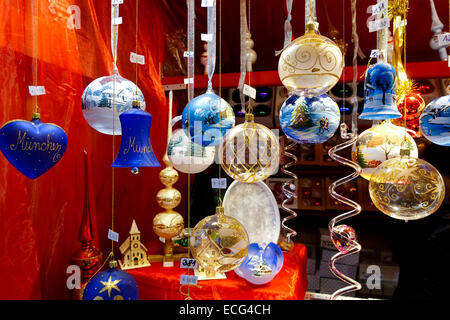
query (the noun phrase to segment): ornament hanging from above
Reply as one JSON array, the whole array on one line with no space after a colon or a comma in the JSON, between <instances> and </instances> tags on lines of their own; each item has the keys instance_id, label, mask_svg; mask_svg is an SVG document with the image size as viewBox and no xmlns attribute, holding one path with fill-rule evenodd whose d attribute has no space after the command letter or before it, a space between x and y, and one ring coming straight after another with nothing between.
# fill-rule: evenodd
<instances>
[{"instance_id":1,"label":"ornament hanging from above","mask_svg":"<svg viewBox=\"0 0 450 320\"><path fill-rule=\"evenodd\" d=\"M436 144L446 146L450 146L450 95L446 95L448 96L443 96L434 100L426 106L420 117L420 127L426 139Z\"/></svg>"},{"instance_id":2,"label":"ornament hanging from above","mask_svg":"<svg viewBox=\"0 0 450 320\"><path fill-rule=\"evenodd\" d=\"M296 39L284 49L279 59L278 70L279 76L283 84L288 90L300 95L305 95L309 97L316 96L323 94L330 90L338 81L342 73L344 65L343 55L339 47L333 41L326 37L319 34L318 30L317 23L311 21L306 24L306 34Z\"/></svg>"},{"instance_id":3,"label":"ornament hanging from above","mask_svg":"<svg viewBox=\"0 0 450 320\"><path fill-rule=\"evenodd\" d=\"M406 148L409 150L412 157L418 157L418 148L413 138L406 132L404 128L393 125L389 121L385 121L380 124L366 130L359 135L352 152L352 160L358 163L362 169L361 176L366 179L370 180L371 175L380 164L386 160L400 156L401 147Z\"/></svg>"},{"instance_id":4,"label":"ornament hanging from above","mask_svg":"<svg viewBox=\"0 0 450 320\"><path fill-rule=\"evenodd\" d=\"M373 173L370 180L369 189L370 196L374 204L380 211L393 218L407 221L420 219L429 216L439 208L443 201L445 194L445 187L443 179L439 172L430 164L426 161L408 156L401 156L384 161ZM407 154L407 149L402 152Z\"/></svg>"},{"instance_id":5,"label":"ornament hanging from above","mask_svg":"<svg viewBox=\"0 0 450 320\"><path fill-rule=\"evenodd\" d=\"M83 300L138 300L138 288L135 279L127 272L117 269L117 261L111 260L108 269L97 274L92 278L90 280L86 286L83 295Z\"/></svg>"},{"instance_id":6,"label":"ornament hanging from above","mask_svg":"<svg viewBox=\"0 0 450 320\"><path fill-rule=\"evenodd\" d=\"M281 128L288 138L300 144L311 143L323 143L333 136L339 126L340 118L340 113L339 108L335 101L328 96L324 94L320 96L310 98L293 94L282 105L279 116Z\"/></svg>"},{"instance_id":7,"label":"ornament hanging from above","mask_svg":"<svg viewBox=\"0 0 450 320\"><path fill-rule=\"evenodd\" d=\"M247 183L252 183L263 180L275 173L278 169L280 148L278 139L273 132L263 125L254 122L253 114L247 113L245 122L233 128L228 132L218 150L219 161L224 171L232 178L239 181Z\"/></svg>"},{"instance_id":8,"label":"ornament hanging from above","mask_svg":"<svg viewBox=\"0 0 450 320\"><path fill-rule=\"evenodd\" d=\"M132 104L134 100L139 101L141 110L145 110L145 99L140 89L132 82L122 77L118 74L102 77L95 80L88 85L82 95L82 109L84 117L90 126L99 132L110 135L121 135L122 131L119 116L124 112L131 110L133 106Z\"/></svg>"},{"instance_id":9,"label":"ornament hanging from above","mask_svg":"<svg viewBox=\"0 0 450 320\"><path fill-rule=\"evenodd\" d=\"M415 92L404 95L403 97L398 103L398 109L402 116L401 118L395 119L392 120L392 123L398 126L404 126L406 120L406 128L410 130L411 136L415 138L419 138L423 135L420 129L420 123L419 118L425 107L425 102L422 97L420 93L413 93ZM405 115L405 110L406 112L406 118ZM406 106L406 110L404 109Z\"/></svg>"},{"instance_id":10,"label":"ornament hanging from above","mask_svg":"<svg viewBox=\"0 0 450 320\"><path fill-rule=\"evenodd\" d=\"M280 233L280 215L277 202L269 187L262 181L250 184L238 181L234 181L229 187L226 192L223 201L223 206L228 216L234 218L240 222L247 232L250 242L263 244L267 244L271 242L277 243Z\"/></svg>"},{"instance_id":11,"label":"ornament hanging from above","mask_svg":"<svg viewBox=\"0 0 450 320\"><path fill-rule=\"evenodd\" d=\"M206 274L213 274L217 272L227 272L235 269L242 263L247 255L248 237L246 232L242 225L235 219L224 215L224 207L217 207L215 215L209 216L201 220L193 229L190 238L191 251L199 266L205 269Z\"/></svg>"},{"instance_id":12,"label":"ornament hanging from above","mask_svg":"<svg viewBox=\"0 0 450 320\"><path fill-rule=\"evenodd\" d=\"M31 121L19 120L12 120L3 125L0 129L0 149L8 161L18 170L27 177L31 179L37 178L52 168L62 157L67 147L67 136L62 128L54 124L41 122L39 113L34 113Z\"/></svg>"},{"instance_id":13,"label":"ornament hanging from above","mask_svg":"<svg viewBox=\"0 0 450 320\"><path fill-rule=\"evenodd\" d=\"M184 109L182 115L182 124L187 136L190 137L191 141L204 147L215 146L221 143L224 135L235 125L235 119L233 110L229 104L223 99L210 90L207 91L207 92L191 100Z\"/></svg>"},{"instance_id":14,"label":"ornament hanging from above","mask_svg":"<svg viewBox=\"0 0 450 320\"><path fill-rule=\"evenodd\" d=\"M272 281L282 268L284 259L282 250L274 243L272 242L265 246L255 243L251 243L248 247L248 253L244 261L235 271L235 273L249 282L256 285L262 285Z\"/></svg>"},{"instance_id":15,"label":"ornament hanging from above","mask_svg":"<svg viewBox=\"0 0 450 320\"><path fill-rule=\"evenodd\" d=\"M170 161L174 168L181 172L193 174L201 172L207 169L214 161L215 151L215 147L204 147L193 142L187 137L183 129L176 129L174 132L169 142L167 153Z\"/></svg>"},{"instance_id":16,"label":"ornament hanging from above","mask_svg":"<svg viewBox=\"0 0 450 320\"><path fill-rule=\"evenodd\" d=\"M150 132L152 117L150 114L140 109L138 101L133 101L133 107L132 109L121 114L120 119L123 133L122 136L120 150L114 162L111 166L114 167L129 167L134 174L139 173L139 167L161 167L153 151L150 139Z\"/></svg>"},{"instance_id":17,"label":"ornament hanging from above","mask_svg":"<svg viewBox=\"0 0 450 320\"><path fill-rule=\"evenodd\" d=\"M385 63L377 63L377 64L370 66L365 75L364 96L364 109L359 118L366 120L382 120L400 118L401 116L397 108L396 99L396 90L397 86L396 79L396 70L392 65Z\"/></svg>"}]
</instances>

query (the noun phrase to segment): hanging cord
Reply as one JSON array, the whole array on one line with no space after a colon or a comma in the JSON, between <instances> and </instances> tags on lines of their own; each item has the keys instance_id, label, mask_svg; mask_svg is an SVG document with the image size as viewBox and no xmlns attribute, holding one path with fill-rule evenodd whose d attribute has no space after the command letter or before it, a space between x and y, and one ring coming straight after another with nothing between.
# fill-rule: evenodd
<instances>
[{"instance_id":1,"label":"hanging cord","mask_svg":"<svg viewBox=\"0 0 450 320\"><path fill-rule=\"evenodd\" d=\"M218 68L219 74L219 90L218 88L219 97L221 97L222 89L222 0L219 0L219 64ZM222 193L222 189L218 188L219 198L219 206L223 207ZM222 135L222 130L221 126L222 122L221 112L219 112L219 131ZM223 178L222 177L222 166L218 166L219 168L219 179ZM224 137L221 138L224 139Z\"/></svg>"},{"instance_id":2,"label":"hanging cord","mask_svg":"<svg viewBox=\"0 0 450 320\"><path fill-rule=\"evenodd\" d=\"M138 4L139 0L136 0L136 33L135 38L136 36L136 54L138 54L138 24L139 20L138 19L139 15L139 11ZM135 98L137 101L138 97L138 63L135 63L135 71L136 81L135 79L136 89L135 94L136 98Z\"/></svg>"},{"instance_id":3,"label":"hanging cord","mask_svg":"<svg viewBox=\"0 0 450 320\"><path fill-rule=\"evenodd\" d=\"M33 23L34 29L34 54L34 85L38 87L38 70L39 48L39 0L35 0L34 9L34 25ZM34 112L35 114L39 113L38 101L38 97L36 94L34 97Z\"/></svg>"},{"instance_id":4,"label":"hanging cord","mask_svg":"<svg viewBox=\"0 0 450 320\"><path fill-rule=\"evenodd\" d=\"M361 251L361 245L344 229L348 227L343 224L336 226L337 223L356 215L361 212L361 207L358 203L339 194L334 190L338 187L347 183L356 178L360 175L362 169L357 163L342 157L336 154L338 152L352 146L356 141L358 137L357 132L357 125L356 120L353 116L358 103L353 98L352 129L352 133L347 133L347 125L344 123L341 124L341 137L349 140L330 149L329 156L334 160L354 169L355 172L332 183L329 187L329 193L332 197L340 202L353 208L352 210L339 215L331 220L328 225L331 237L335 245L339 252L331 257L329 267L334 275L349 285L334 292L330 299L333 300L344 294L361 289L361 284L353 279L345 275L336 268L335 263L342 258ZM353 61L353 85L355 85L357 77L357 65L356 61L358 44L359 40L356 29L356 4L357 0L352 0L351 4L352 18L352 36L354 44ZM356 89L354 90L353 95L354 98Z\"/></svg>"},{"instance_id":5,"label":"hanging cord","mask_svg":"<svg viewBox=\"0 0 450 320\"><path fill-rule=\"evenodd\" d=\"M251 0L248 0L248 32L250 35L251 25ZM253 114L253 106L251 102L252 99L249 96L249 100L247 109L247 113ZM248 67L248 62L250 55L250 51L251 49L249 44L247 47L246 64ZM249 71L247 66L248 76L248 85L251 86L251 71L250 69Z\"/></svg>"}]
</instances>

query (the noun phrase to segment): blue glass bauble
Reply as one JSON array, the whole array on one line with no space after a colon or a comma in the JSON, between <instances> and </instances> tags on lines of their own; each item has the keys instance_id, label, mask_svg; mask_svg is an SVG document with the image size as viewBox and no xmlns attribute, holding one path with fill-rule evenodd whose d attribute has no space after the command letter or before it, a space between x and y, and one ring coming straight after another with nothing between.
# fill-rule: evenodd
<instances>
[{"instance_id":1,"label":"blue glass bauble","mask_svg":"<svg viewBox=\"0 0 450 320\"><path fill-rule=\"evenodd\" d=\"M423 111L420 117L420 127L425 137L426 138L433 143L444 146L450 146L450 95L446 95L436 99L431 102L427 106Z\"/></svg>"},{"instance_id":2,"label":"blue glass bauble","mask_svg":"<svg viewBox=\"0 0 450 320\"><path fill-rule=\"evenodd\" d=\"M145 100L142 92L134 83L117 74L115 75L102 77L94 80L87 86L82 96L82 111L85 118L89 125L96 130L104 134L113 135L121 135L121 124L119 118L120 114L131 109L133 100L139 101L141 110L145 110ZM113 104L115 105L114 114L113 113ZM113 118L114 120L114 128L113 125ZM115 91L115 100L114 98Z\"/></svg>"},{"instance_id":3,"label":"blue glass bauble","mask_svg":"<svg viewBox=\"0 0 450 320\"><path fill-rule=\"evenodd\" d=\"M272 242L264 247L256 243L251 243L248 247L248 253L244 261L235 271L238 275L244 278L251 283L257 285L265 284L271 281L278 273L282 268L284 259L282 250L274 243Z\"/></svg>"},{"instance_id":4,"label":"blue glass bauble","mask_svg":"<svg viewBox=\"0 0 450 320\"><path fill-rule=\"evenodd\" d=\"M385 63L378 63L368 68L365 76L364 95L364 109L359 118L366 120L382 120L399 118L402 116L398 110L396 102L396 90L397 86L396 81L396 70L392 65Z\"/></svg>"},{"instance_id":5,"label":"blue glass bauble","mask_svg":"<svg viewBox=\"0 0 450 320\"><path fill-rule=\"evenodd\" d=\"M83 296L83 300L138 300L138 289L137 284L133 277L128 273L113 267L99 273L89 280L84 290Z\"/></svg>"},{"instance_id":6,"label":"blue glass bauble","mask_svg":"<svg viewBox=\"0 0 450 320\"><path fill-rule=\"evenodd\" d=\"M19 120L14 120L7 123L0 129L0 149L9 162L18 170L28 178L33 179L37 178L50 169L61 159L67 147L67 137L63 129L57 125L41 122L37 113L31 121Z\"/></svg>"},{"instance_id":7,"label":"blue glass bauble","mask_svg":"<svg viewBox=\"0 0 450 320\"><path fill-rule=\"evenodd\" d=\"M320 96L309 98L304 96L300 96L293 94L283 104L280 110L279 117L281 128L288 138L302 144L311 144L323 143L333 136L339 125L340 119L340 113L339 108L335 101L328 96L324 94Z\"/></svg>"},{"instance_id":8,"label":"blue glass bauble","mask_svg":"<svg viewBox=\"0 0 450 320\"><path fill-rule=\"evenodd\" d=\"M211 91L209 91L192 99L188 105L184 109L182 115L182 124L187 136L190 137L191 141L199 145L205 146L214 146L221 143L223 136L235 125L235 118L233 110L229 104L223 99Z\"/></svg>"}]
</instances>

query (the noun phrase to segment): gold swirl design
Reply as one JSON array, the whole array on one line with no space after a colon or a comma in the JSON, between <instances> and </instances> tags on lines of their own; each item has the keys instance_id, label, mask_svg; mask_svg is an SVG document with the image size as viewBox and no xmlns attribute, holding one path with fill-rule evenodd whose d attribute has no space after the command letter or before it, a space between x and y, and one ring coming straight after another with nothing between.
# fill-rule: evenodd
<instances>
[{"instance_id":1,"label":"gold swirl design","mask_svg":"<svg viewBox=\"0 0 450 320\"><path fill-rule=\"evenodd\" d=\"M296 69L299 70L308 70L315 66L317 62L318 58L318 53L316 49L311 45L306 44L297 48L297 49L294 54L297 63L296 64Z\"/></svg>"},{"instance_id":2,"label":"gold swirl design","mask_svg":"<svg viewBox=\"0 0 450 320\"><path fill-rule=\"evenodd\" d=\"M338 63L338 58L337 54L341 54L340 53L340 51L335 46L327 45L322 47L324 48L319 52L319 63L322 69L328 72L330 72L336 68ZM339 53L335 51L338 50L339 52Z\"/></svg>"}]
</instances>

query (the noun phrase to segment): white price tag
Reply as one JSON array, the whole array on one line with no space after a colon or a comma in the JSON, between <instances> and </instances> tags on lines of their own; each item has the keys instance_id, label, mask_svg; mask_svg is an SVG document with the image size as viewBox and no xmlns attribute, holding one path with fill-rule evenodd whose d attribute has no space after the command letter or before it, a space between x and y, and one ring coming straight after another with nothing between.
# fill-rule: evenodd
<instances>
[{"instance_id":1,"label":"white price tag","mask_svg":"<svg viewBox=\"0 0 450 320\"><path fill-rule=\"evenodd\" d=\"M194 275L181 275L180 280L180 284L186 284L197 285L197 281L198 277Z\"/></svg>"},{"instance_id":2,"label":"white price tag","mask_svg":"<svg viewBox=\"0 0 450 320\"><path fill-rule=\"evenodd\" d=\"M358 98L355 96L353 96L350 101L353 105L354 104L358 102Z\"/></svg>"},{"instance_id":3,"label":"white price tag","mask_svg":"<svg viewBox=\"0 0 450 320\"><path fill-rule=\"evenodd\" d=\"M45 87L43 86L29 86L29 92L31 96L35 96L44 95L46 94Z\"/></svg>"},{"instance_id":4,"label":"white price tag","mask_svg":"<svg viewBox=\"0 0 450 320\"><path fill-rule=\"evenodd\" d=\"M382 12L387 10L388 8L388 4L387 0L384 0L372 6L372 15L374 15Z\"/></svg>"},{"instance_id":5,"label":"white price tag","mask_svg":"<svg viewBox=\"0 0 450 320\"><path fill-rule=\"evenodd\" d=\"M163 267L173 267L174 265L173 261L163 261Z\"/></svg>"},{"instance_id":6,"label":"white price tag","mask_svg":"<svg viewBox=\"0 0 450 320\"><path fill-rule=\"evenodd\" d=\"M145 57L144 55L140 55L133 52L130 52L130 61L133 63L142 64L140 65L145 65Z\"/></svg>"},{"instance_id":7,"label":"white price tag","mask_svg":"<svg viewBox=\"0 0 450 320\"><path fill-rule=\"evenodd\" d=\"M183 55L183 56L187 58L191 57L190 58L194 57L194 52L192 51L185 51Z\"/></svg>"},{"instance_id":8,"label":"white price tag","mask_svg":"<svg viewBox=\"0 0 450 320\"><path fill-rule=\"evenodd\" d=\"M369 22L369 32L372 32L380 30L389 28L390 22L389 18L387 17L388 18L384 18L372 21Z\"/></svg>"},{"instance_id":9,"label":"white price tag","mask_svg":"<svg viewBox=\"0 0 450 320\"><path fill-rule=\"evenodd\" d=\"M405 19L403 20L394 20L395 22L395 28L399 28L407 25L407 20Z\"/></svg>"},{"instance_id":10,"label":"white price tag","mask_svg":"<svg viewBox=\"0 0 450 320\"><path fill-rule=\"evenodd\" d=\"M212 188L215 189L226 189L227 185L227 182L226 178L219 178L221 179L216 178L212 178L211 180Z\"/></svg>"},{"instance_id":11,"label":"white price tag","mask_svg":"<svg viewBox=\"0 0 450 320\"><path fill-rule=\"evenodd\" d=\"M440 47L445 46L449 46L450 44L450 33L445 33L438 35L438 46Z\"/></svg>"},{"instance_id":12,"label":"white price tag","mask_svg":"<svg viewBox=\"0 0 450 320\"><path fill-rule=\"evenodd\" d=\"M192 84L193 82L193 78L185 78L184 80L184 84Z\"/></svg>"},{"instance_id":13,"label":"white price tag","mask_svg":"<svg viewBox=\"0 0 450 320\"><path fill-rule=\"evenodd\" d=\"M195 259L187 258L182 258L180 262L180 268L195 269L197 267L197 263Z\"/></svg>"},{"instance_id":14,"label":"white price tag","mask_svg":"<svg viewBox=\"0 0 450 320\"><path fill-rule=\"evenodd\" d=\"M371 52L370 57L372 58L376 58L380 56L383 56L384 54L384 50L373 49L372 51L371 49Z\"/></svg>"},{"instance_id":15,"label":"white price tag","mask_svg":"<svg viewBox=\"0 0 450 320\"><path fill-rule=\"evenodd\" d=\"M124 0L112 0L112 4L114 5L118 5L119 3L119 5L124 3Z\"/></svg>"},{"instance_id":16,"label":"white price tag","mask_svg":"<svg viewBox=\"0 0 450 320\"><path fill-rule=\"evenodd\" d=\"M109 229L108 234L108 239L113 241L118 242L119 240L119 235L118 233L113 231L114 230Z\"/></svg>"},{"instance_id":17,"label":"white price tag","mask_svg":"<svg viewBox=\"0 0 450 320\"><path fill-rule=\"evenodd\" d=\"M201 40L204 41L212 41L213 39L213 34L201 34Z\"/></svg>"},{"instance_id":18,"label":"white price tag","mask_svg":"<svg viewBox=\"0 0 450 320\"><path fill-rule=\"evenodd\" d=\"M213 0L202 0L201 5L201 7L212 7L213 5Z\"/></svg>"},{"instance_id":19,"label":"white price tag","mask_svg":"<svg viewBox=\"0 0 450 320\"><path fill-rule=\"evenodd\" d=\"M448 62L448 66L450 69L450 55L449 55L447 60Z\"/></svg>"},{"instance_id":20,"label":"white price tag","mask_svg":"<svg viewBox=\"0 0 450 320\"><path fill-rule=\"evenodd\" d=\"M113 25L118 25L122 24L122 17L117 17L113 19Z\"/></svg>"},{"instance_id":21,"label":"white price tag","mask_svg":"<svg viewBox=\"0 0 450 320\"><path fill-rule=\"evenodd\" d=\"M245 84L244 85L243 90L243 94L244 94L252 98L253 99L257 98L256 97L256 89L252 87Z\"/></svg>"}]
</instances>

